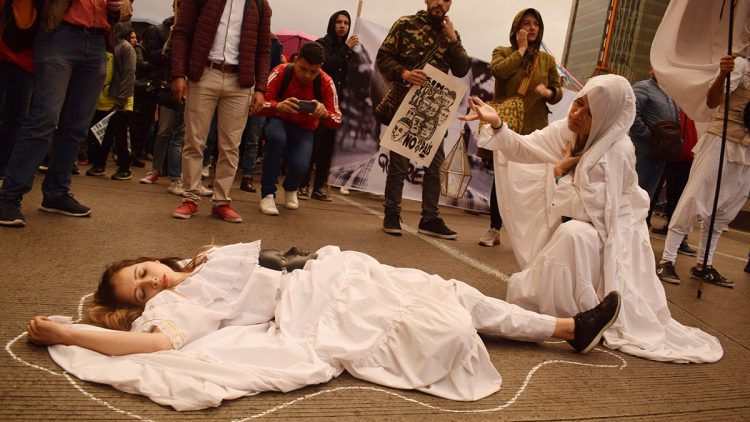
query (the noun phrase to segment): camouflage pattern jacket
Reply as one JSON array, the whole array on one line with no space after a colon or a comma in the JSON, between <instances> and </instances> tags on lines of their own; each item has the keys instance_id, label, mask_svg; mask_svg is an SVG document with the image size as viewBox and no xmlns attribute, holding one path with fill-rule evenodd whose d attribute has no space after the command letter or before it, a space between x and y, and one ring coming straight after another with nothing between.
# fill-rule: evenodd
<instances>
[{"instance_id":1,"label":"camouflage pattern jacket","mask_svg":"<svg viewBox=\"0 0 750 422\"><path fill-rule=\"evenodd\" d=\"M378 69L385 78L391 82L401 81L401 75L404 69L412 70L436 42L440 41L441 46L428 63L446 73L450 70L457 77L462 77L466 75L470 68L469 58L460 41L460 36L456 42L450 43L443 34L441 23L431 18L426 11L422 10L413 15L402 17L395 22L382 44L377 54L376 63Z\"/></svg>"}]
</instances>

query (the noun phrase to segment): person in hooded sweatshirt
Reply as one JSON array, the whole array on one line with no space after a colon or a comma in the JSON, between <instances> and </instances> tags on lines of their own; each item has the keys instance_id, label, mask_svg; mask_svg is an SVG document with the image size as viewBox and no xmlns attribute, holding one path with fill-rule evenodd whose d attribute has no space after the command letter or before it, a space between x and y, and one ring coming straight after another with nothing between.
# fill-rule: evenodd
<instances>
[{"instance_id":1,"label":"person in hooded sweatshirt","mask_svg":"<svg viewBox=\"0 0 750 422\"><path fill-rule=\"evenodd\" d=\"M497 152L495 157L519 163L547 164L548 170L541 185L521 174L509 173L506 179L498 179L498 190L503 189L502 184L527 186L526 196L541 196L540 207L545 212L526 222L529 229L526 236L544 239L530 256L529 263L509 278L506 300L525 309L561 317L568 316L599 302L606 292L617 290L623 297L618 319L604 334L604 345L622 352L657 361L686 362L715 362L723 356L723 349L715 337L696 328L684 326L671 317L664 290L654 270L654 257L645 220L649 207L648 195L639 185L635 166L635 148L627 134L635 118L635 95L628 81L617 74L592 77L577 95L566 118L554 122L545 128L526 135L517 134L504 124L493 107L476 98L468 100L473 112L458 118L466 121L480 119L488 123L480 131L478 145Z\"/></svg>"},{"instance_id":2,"label":"person in hooded sweatshirt","mask_svg":"<svg viewBox=\"0 0 750 422\"><path fill-rule=\"evenodd\" d=\"M341 10L334 13L329 19L326 35L315 41L324 47L325 53L322 69L333 79L340 104L346 84L348 62L355 47L360 44L357 34L350 37L351 19L350 14L345 10ZM314 133L313 151L309 168L300 185L299 192L299 199L306 199L311 198L331 202L326 190L326 185L332 157L336 133L336 129L332 129L324 126L319 126ZM309 190L310 178L313 167L315 168L312 194Z\"/></svg>"},{"instance_id":3,"label":"person in hooded sweatshirt","mask_svg":"<svg viewBox=\"0 0 750 422\"><path fill-rule=\"evenodd\" d=\"M523 98L524 111L522 126L516 130L521 134L527 134L547 126L549 111L548 104L556 104L563 98L559 74L553 57L541 49L544 26L541 14L532 7L518 12L514 19L509 33L510 46L499 46L493 50L490 70L495 79L494 101L501 101L514 96L519 96ZM481 246L494 246L500 244L499 231L503 225L496 193L496 185L494 182L490 197L491 213L490 230L478 241ZM512 193L508 192L501 197L506 201L513 201ZM487 154L486 158L490 158L492 154Z\"/></svg>"}]
</instances>

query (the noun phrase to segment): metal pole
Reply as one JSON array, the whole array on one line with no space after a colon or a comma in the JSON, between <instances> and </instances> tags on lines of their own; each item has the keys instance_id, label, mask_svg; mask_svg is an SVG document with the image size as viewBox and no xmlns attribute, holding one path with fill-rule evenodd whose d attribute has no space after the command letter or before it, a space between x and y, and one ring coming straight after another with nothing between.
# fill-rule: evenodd
<instances>
[{"instance_id":1,"label":"metal pole","mask_svg":"<svg viewBox=\"0 0 750 422\"><path fill-rule=\"evenodd\" d=\"M722 135L722 142L720 152L719 163L715 195L706 243L704 248L703 269L705 271L708 264L708 260L712 239L719 199L721 182L723 170L728 128L728 114L730 98L731 80L731 72L726 79L723 128ZM730 7L729 14L728 49L727 55L732 55L733 28L734 20L734 7L736 0L731 0L729 6ZM700 278L697 294L699 300L702 296L703 278Z\"/></svg>"}]
</instances>

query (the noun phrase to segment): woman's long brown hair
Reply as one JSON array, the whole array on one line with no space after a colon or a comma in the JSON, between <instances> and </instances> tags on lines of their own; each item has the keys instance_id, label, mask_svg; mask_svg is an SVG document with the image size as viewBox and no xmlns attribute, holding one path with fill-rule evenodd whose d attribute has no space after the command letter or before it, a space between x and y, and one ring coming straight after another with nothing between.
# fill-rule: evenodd
<instances>
[{"instance_id":1,"label":"woman's long brown hair","mask_svg":"<svg viewBox=\"0 0 750 422\"><path fill-rule=\"evenodd\" d=\"M158 261L177 272L192 272L199 266L206 262L207 258L205 252L213 246L205 246L200 249L196 256L185 265L181 265L182 259L177 257L154 258L150 257L140 257L133 259L127 259L116 262L105 269L93 298L93 302L86 313L87 322L106 328L126 331L130 331L132 323L144 312L142 308L122 304L117 301L112 283L113 276L124 268L137 264L150 261Z\"/></svg>"}]
</instances>

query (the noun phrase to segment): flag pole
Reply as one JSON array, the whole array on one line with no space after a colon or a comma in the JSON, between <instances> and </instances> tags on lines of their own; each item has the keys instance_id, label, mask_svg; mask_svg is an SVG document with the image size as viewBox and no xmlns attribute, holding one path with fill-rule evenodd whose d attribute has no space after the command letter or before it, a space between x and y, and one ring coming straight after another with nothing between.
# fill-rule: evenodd
<instances>
[{"instance_id":1,"label":"flag pole","mask_svg":"<svg viewBox=\"0 0 750 422\"><path fill-rule=\"evenodd\" d=\"M708 263L709 252L710 250L718 205L723 170L728 128L728 115L730 98L731 82L731 72L726 77L726 85L724 95L724 114L722 136L722 141L720 151L719 163L716 187L711 217L708 230L706 243L703 249L704 255L702 266L703 270L706 271ZM727 55L732 55L733 32L734 20L734 7L737 0L729 0L729 19L728 42L728 50ZM702 294L703 278L700 278L697 294L697 298L701 300Z\"/></svg>"},{"instance_id":2,"label":"flag pole","mask_svg":"<svg viewBox=\"0 0 750 422\"><path fill-rule=\"evenodd\" d=\"M359 0L358 5L357 13L356 14L356 18L358 19L361 15L362 10L363 6L364 0Z\"/></svg>"}]
</instances>

